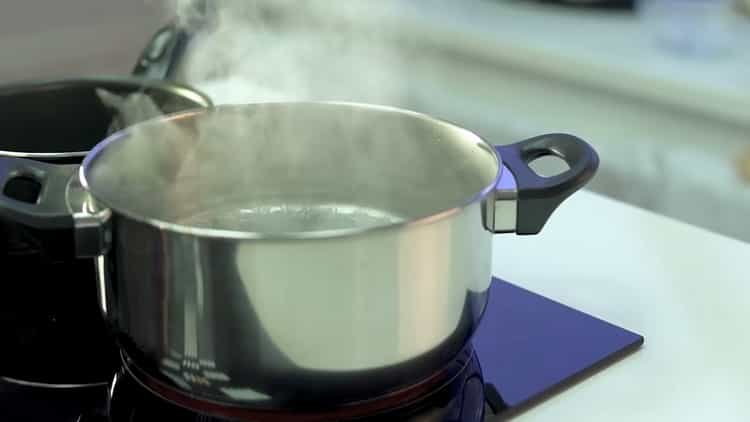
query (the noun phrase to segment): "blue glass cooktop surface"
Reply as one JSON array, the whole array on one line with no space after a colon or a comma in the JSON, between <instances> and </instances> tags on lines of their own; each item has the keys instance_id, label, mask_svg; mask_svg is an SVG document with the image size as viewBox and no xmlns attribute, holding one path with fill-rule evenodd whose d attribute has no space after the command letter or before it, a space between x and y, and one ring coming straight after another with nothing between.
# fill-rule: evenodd
<instances>
[{"instance_id":1,"label":"blue glass cooktop surface","mask_svg":"<svg viewBox=\"0 0 750 422\"><path fill-rule=\"evenodd\" d=\"M609 364L636 350L644 341L642 336L532 292L500 279L494 279L487 309L473 342L481 364L486 386L488 403L495 413L512 413L521 411Z\"/></svg>"}]
</instances>

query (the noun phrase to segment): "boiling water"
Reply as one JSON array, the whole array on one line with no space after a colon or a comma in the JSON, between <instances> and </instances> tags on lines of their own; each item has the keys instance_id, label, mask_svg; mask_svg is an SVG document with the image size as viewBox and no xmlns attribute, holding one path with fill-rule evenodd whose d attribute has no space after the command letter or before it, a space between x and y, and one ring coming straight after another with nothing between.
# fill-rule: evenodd
<instances>
[{"instance_id":1,"label":"boiling water","mask_svg":"<svg viewBox=\"0 0 750 422\"><path fill-rule=\"evenodd\" d=\"M181 224L196 227L268 234L289 233L303 233L350 229L358 229L389 225L401 222L406 219L381 210L359 206L339 204L322 204L313 206L289 205L271 205L244 207L227 207L210 210L193 215L180 221Z\"/></svg>"}]
</instances>

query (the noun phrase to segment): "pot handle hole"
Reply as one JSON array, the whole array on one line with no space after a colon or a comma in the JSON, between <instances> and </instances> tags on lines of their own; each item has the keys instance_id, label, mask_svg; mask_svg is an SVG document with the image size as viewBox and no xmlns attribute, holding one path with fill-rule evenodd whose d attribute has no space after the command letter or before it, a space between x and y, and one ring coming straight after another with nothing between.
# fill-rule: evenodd
<instances>
[{"instance_id":1,"label":"pot handle hole","mask_svg":"<svg viewBox=\"0 0 750 422\"><path fill-rule=\"evenodd\" d=\"M510 170L515 180L515 223L513 231L521 235L529 235L539 233L555 209L572 194L586 185L593 177L599 167L599 158L597 153L588 143L573 135L555 133L537 136L511 145L494 146L506 169ZM530 163L539 158L552 155L562 159L568 165L568 171L549 177L540 176L530 167ZM498 187L498 193L502 188Z\"/></svg>"},{"instance_id":2,"label":"pot handle hole","mask_svg":"<svg viewBox=\"0 0 750 422\"><path fill-rule=\"evenodd\" d=\"M73 230L74 232L74 219L72 213L68 210L66 198L66 188L69 181L77 172L79 165L55 165L32 160L8 157L0 157L0 216L5 222L23 226L42 246L48 254L56 256L71 256L75 253Z\"/></svg>"}]
</instances>

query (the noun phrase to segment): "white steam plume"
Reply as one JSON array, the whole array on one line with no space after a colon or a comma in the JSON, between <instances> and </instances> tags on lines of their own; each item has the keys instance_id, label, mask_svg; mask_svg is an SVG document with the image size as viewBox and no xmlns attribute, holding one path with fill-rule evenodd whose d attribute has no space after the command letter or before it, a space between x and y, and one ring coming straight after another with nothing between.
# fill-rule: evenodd
<instances>
[{"instance_id":1,"label":"white steam plume","mask_svg":"<svg viewBox=\"0 0 750 422\"><path fill-rule=\"evenodd\" d=\"M181 67L181 79L206 91L218 103L241 103L288 100L335 100L393 104L400 103L405 91L401 76L402 57L383 29L358 24L364 19L387 22L389 14L397 13L396 1L388 0L368 1L350 0L208 0L209 7L214 7L212 26L201 30L191 42ZM170 0L180 24L191 25L201 14L194 0Z\"/></svg>"}]
</instances>

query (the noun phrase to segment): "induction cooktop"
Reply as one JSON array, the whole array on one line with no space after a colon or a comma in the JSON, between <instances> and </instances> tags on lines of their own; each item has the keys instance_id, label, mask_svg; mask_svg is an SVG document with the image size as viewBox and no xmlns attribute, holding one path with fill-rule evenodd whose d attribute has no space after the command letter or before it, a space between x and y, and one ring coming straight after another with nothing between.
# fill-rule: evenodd
<instances>
[{"instance_id":1,"label":"induction cooktop","mask_svg":"<svg viewBox=\"0 0 750 422\"><path fill-rule=\"evenodd\" d=\"M484 407L474 403L470 406L483 408L484 420L493 422L508 419L550 396L562 392L571 385L585 380L587 376L605 368L638 349L645 339L640 335L522 288L505 280L493 279L488 304L481 324L472 341L475 357L470 361L478 364L483 379ZM4 381L0 380L0 421L38 421L61 422L110 421L116 419L110 412L112 386L98 386L87 388L43 388ZM185 411L132 383L139 398L135 405L163 406L165 414L170 414L170 407L174 407L182 417L196 421L214 421L222 419ZM468 420L448 418L450 422ZM112 379L122 378L122 371ZM480 386L478 398L483 394ZM122 404L118 412L123 413Z\"/></svg>"}]
</instances>

